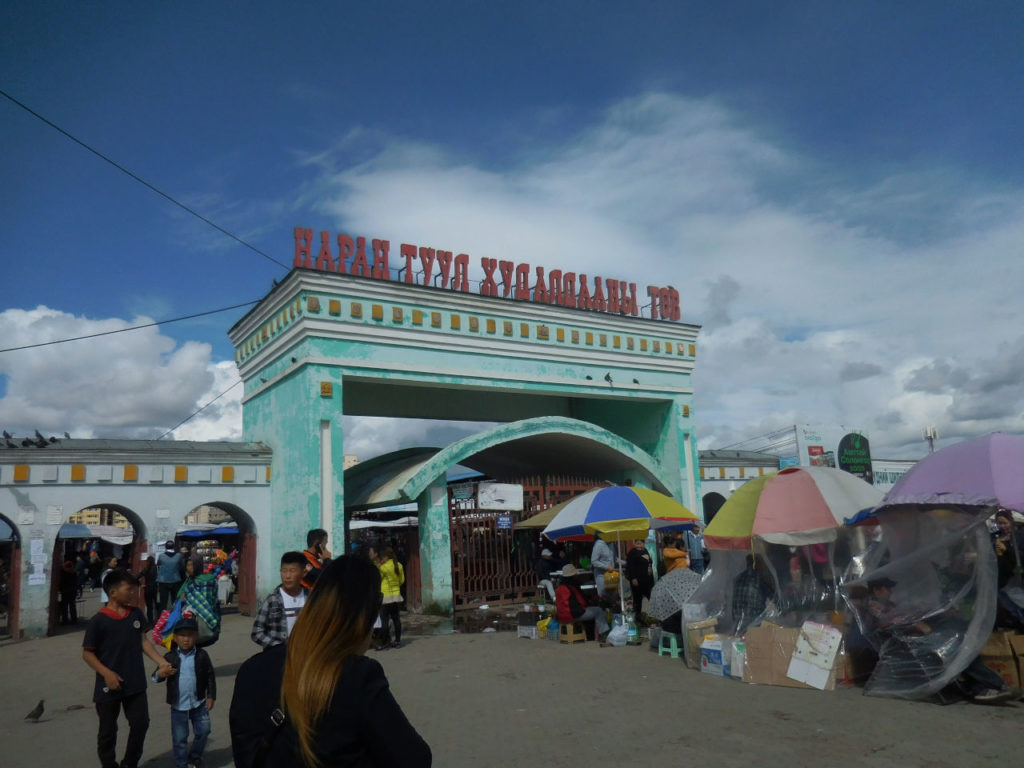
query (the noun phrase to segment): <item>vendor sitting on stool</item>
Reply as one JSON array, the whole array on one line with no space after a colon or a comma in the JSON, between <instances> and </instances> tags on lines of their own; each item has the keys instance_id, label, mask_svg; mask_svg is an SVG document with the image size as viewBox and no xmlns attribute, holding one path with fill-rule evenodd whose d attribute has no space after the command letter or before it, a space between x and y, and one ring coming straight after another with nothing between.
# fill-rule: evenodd
<instances>
[{"instance_id":1,"label":"vendor sitting on stool","mask_svg":"<svg viewBox=\"0 0 1024 768\"><path fill-rule=\"evenodd\" d=\"M895 630L911 631L923 635L930 634L933 630L932 624L902 616L892 598L892 590L898 583L884 576L869 581L868 626L876 640ZM1021 690L1006 685L998 674L986 666L978 655L961 674L960 685L971 701L981 704L1000 704L1021 698Z\"/></svg>"},{"instance_id":2,"label":"vendor sitting on stool","mask_svg":"<svg viewBox=\"0 0 1024 768\"><path fill-rule=\"evenodd\" d=\"M599 641L604 641L609 630L609 626L603 609L597 606L589 606L576 582L579 571L571 564L563 567L561 581L555 592L556 616L560 624L567 625L577 621L581 622L591 620L595 621L596 636Z\"/></svg>"}]
</instances>

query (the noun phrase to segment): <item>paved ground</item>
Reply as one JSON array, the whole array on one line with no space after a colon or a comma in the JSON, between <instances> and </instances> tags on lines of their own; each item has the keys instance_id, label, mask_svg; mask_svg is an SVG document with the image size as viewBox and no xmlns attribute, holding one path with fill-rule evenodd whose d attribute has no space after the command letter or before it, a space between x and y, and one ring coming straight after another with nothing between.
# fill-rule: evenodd
<instances>
[{"instance_id":1,"label":"paved ground","mask_svg":"<svg viewBox=\"0 0 1024 768\"><path fill-rule=\"evenodd\" d=\"M967 704L947 706L866 698L857 688L825 692L754 686L703 675L643 648L600 648L594 643L569 647L548 641L519 639L514 632L409 637L405 648L376 654L385 667L397 699L433 749L435 766L476 768L483 766L704 765L793 768L797 766L926 766L930 768L1021 765L1024 760L1024 705L988 708ZM0 647L0 766L95 765L96 715L90 703L93 674L80 659L80 630ZM214 730L206 753L210 768L232 765L226 718L235 674L242 661L258 649L247 639L252 620L241 615L227 615L221 640L209 650L218 671L219 702L213 713ZM161 692L150 687L151 719L144 764L156 768L171 767L169 715ZM40 698L46 698L46 713L38 724L21 719Z\"/></svg>"}]
</instances>

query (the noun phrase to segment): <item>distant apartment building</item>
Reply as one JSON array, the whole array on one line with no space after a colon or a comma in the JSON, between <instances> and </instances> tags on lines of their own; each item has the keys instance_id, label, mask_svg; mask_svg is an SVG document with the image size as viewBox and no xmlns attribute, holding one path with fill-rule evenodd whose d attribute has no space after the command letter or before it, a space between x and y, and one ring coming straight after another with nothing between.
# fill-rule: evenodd
<instances>
[{"instance_id":1,"label":"distant apartment building","mask_svg":"<svg viewBox=\"0 0 1024 768\"><path fill-rule=\"evenodd\" d=\"M113 526L118 528L127 529L131 528L129 521L117 511L100 507L88 508L72 514L68 517L67 522L92 526Z\"/></svg>"}]
</instances>

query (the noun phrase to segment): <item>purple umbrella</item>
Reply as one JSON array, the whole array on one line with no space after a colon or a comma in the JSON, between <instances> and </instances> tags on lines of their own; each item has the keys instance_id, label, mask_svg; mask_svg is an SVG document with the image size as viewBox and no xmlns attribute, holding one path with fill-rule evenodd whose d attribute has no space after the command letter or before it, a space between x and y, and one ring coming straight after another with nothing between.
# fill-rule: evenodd
<instances>
[{"instance_id":1,"label":"purple umbrella","mask_svg":"<svg viewBox=\"0 0 1024 768\"><path fill-rule=\"evenodd\" d=\"M886 495L878 509L899 505L918 504L939 505L996 506L1024 512L1024 435L997 433L947 446L923 459L902 477Z\"/></svg>"}]
</instances>

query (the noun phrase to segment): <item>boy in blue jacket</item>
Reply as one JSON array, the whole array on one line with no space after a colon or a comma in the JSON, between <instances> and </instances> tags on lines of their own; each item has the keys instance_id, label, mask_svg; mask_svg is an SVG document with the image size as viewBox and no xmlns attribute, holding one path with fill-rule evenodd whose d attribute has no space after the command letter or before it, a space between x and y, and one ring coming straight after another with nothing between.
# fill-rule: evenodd
<instances>
[{"instance_id":1,"label":"boy in blue jacket","mask_svg":"<svg viewBox=\"0 0 1024 768\"><path fill-rule=\"evenodd\" d=\"M216 688L214 668L208 654L204 649L196 647L198 636L198 623L194 618L184 617L174 626L174 642L176 647L164 656L171 666L170 670L164 667L154 673L153 680L157 682L168 681L167 702L171 707L171 731L175 768L203 768L204 764L202 757L211 728L209 712L213 707L216 699ZM190 750L188 746L189 722L195 735Z\"/></svg>"}]
</instances>

